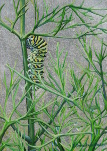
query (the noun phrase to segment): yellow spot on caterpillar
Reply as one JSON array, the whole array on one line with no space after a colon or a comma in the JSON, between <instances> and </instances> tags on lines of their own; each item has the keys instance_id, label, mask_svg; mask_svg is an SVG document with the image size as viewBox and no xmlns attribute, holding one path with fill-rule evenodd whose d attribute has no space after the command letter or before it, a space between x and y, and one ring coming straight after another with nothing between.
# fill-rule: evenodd
<instances>
[{"instance_id":1,"label":"yellow spot on caterpillar","mask_svg":"<svg viewBox=\"0 0 107 151\"><path fill-rule=\"evenodd\" d=\"M37 68L36 64L35 67L36 68Z\"/></svg>"},{"instance_id":2,"label":"yellow spot on caterpillar","mask_svg":"<svg viewBox=\"0 0 107 151\"><path fill-rule=\"evenodd\" d=\"M37 62L37 59L35 59L35 62Z\"/></svg>"}]
</instances>

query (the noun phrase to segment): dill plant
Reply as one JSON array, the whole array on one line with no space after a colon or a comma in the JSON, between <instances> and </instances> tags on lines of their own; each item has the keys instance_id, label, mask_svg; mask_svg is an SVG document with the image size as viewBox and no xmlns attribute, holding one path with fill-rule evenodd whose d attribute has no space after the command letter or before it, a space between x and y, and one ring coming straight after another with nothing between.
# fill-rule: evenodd
<instances>
[{"instance_id":1,"label":"dill plant","mask_svg":"<svg viewBox=\"0 0 107 151\"><path fill-rule=\"evenodd\" d=\"M5 72L4 75L4 83L6 90L6 94L3 108L0 104L0 118L3 122L2 127L0 133L0 150L7 148L10 150L27 150L31 151L44 149L42 150L66 151L64 150L70 151L77 150L81 151L86 150L93 151L103 146L103 150L106 150L107 137L106 136L107 128L107 124L105 120L107 112L106 80L106 72L103 71L103 62L107 56L106 49L107 43L103 40L98 37L100 33L106 34L107 30L101 27L102 23L106 23L106 17L107 15L103 15L97 12L99 10L92 7L84 7L84 1L78 6L75 5L75 0L71 3L61 7L57 6L57 7L50 11L45 1L43 1L44 8L41 18L39 15L39 6L37 5L37 1L33 0L29 1L23 0L18 0L17 2L13 0L13 4L15 15L15 19L5 18L10 24L10 26L2 20L1 14L2 10L5 6L5 4L0 6L0 25L9 31L13 34L19 39L21 46L23 58L23 64L24 74L18 72L7 64L8 69L9 68L11 76L10 84L11 85L7 86ZM81 44L82 54L88 65L84 67L77 62L76 63L81 70L83 71L79 78L75 73L73 69L69 69L70 77L67 77L66 62L67 52L65 55L64 59L62 63L60 63L60 58L63 52L64 51L59 52L59 45L57 45L56 52L56 56L57 62L50 54L51 60L51 66L58 80L53 76L49 70L47 70L48 80L42 79L38 76L40 83L35 83L29 79L27 74L28 68L26 42L27 37L31 35L58 38L79 40L80 44ZM28 4L33 3L35 18L35 22L33 28L27 34L25 31L25 15L28 10ZM59 36L58 33L68 29L72 31L74 28L78 29L78 27L84 27L86 30L83 32L74 33L76 34L72 37L64 36ZM87 36L91 36L90 35L95 37L101 45L100 53L93 48L91 43L87 41ZM48 26L49 23L52 23L54 28L48 33L37 34L35 31L38 28L45 25ZM18 92L20 83L22 79L25 80L25 89L18 103L16 103L16 96ZM54 95L53 99L48 101L48 103L40 103L40 100L42 100L46 91ZM6 109L9 96L13 97L12 98L12 106L13 108L9 116L6 113ZM14 135L6 140L2 140L6 132L10 127L12 127ZM26 98L26 113L22 115L18 109L17 109ZM42 89L43 92L39 96L35 95L35 90L30 89L32 85L35 85ZM91 24L94 15L101 17L100 21L94 24L95 25ZM68 78L69 82L73 90L66 90L66 82ZM20 20L20 31L16 31L15 27L18 20ZM20 131L20 126L28 127L28 135L24 129L24 131ZM40 115L45 115L49 120L47 123ZM76 16L80 21L77 23L72 24ZM39 127L37 131L35 131L35 127L38 123ZM100 98L104 104L102 108L101 107ZM14 119L13 117L16 112L18 117ZM21 121L26 121L29 123L25 125ZM96 60L93 59L93 53L95 54ZM99 9L105 11L107 9ZM14 77L14 73L18 74ZM87 17L89 21L87 24ZM99 68L95 65L98 64ZM51 111L48 109L51 108Z\"/></svg>"}]
</instances>

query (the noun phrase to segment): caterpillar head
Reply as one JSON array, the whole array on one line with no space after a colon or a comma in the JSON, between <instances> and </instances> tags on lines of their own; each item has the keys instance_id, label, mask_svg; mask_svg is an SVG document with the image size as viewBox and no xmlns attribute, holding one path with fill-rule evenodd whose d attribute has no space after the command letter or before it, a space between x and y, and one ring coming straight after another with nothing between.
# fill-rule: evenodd
<instances>
[{"instance_id":1,"label":"caterpillar head","mask_svg":"<svg viewBox=\"0 0 107 151\"><path fill-rule=\"evenodd\" d=\"M29 50L30 48L32 52L34 47L33 47L35 36L34 35L30 35L26 40L26 46Z\"/></svg>"}]
</instances>

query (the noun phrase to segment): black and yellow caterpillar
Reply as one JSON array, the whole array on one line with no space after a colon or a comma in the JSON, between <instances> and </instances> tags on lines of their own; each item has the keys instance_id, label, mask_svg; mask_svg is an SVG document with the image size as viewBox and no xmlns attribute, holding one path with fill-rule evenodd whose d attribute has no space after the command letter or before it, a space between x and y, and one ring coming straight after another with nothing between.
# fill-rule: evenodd
<instances>
[{"instance_id":1,"label":"black and yellow caterpillar","mask_svg":"<svg viewBox=\"0 0 107 151\"><path fill-rule=\"evenodd\" d=\"M28 37L26 41L26 48L31 50L30 54L29 54L27 59L28 61L28 69L29 67L28 74L29 78L36 83L40 83L38 78L38 74L42 77L40 78L44 78L43 75L44 71L43 69L44 63L43 65L44 61L45 56L46 58L47 49L47 45L46 41L42 38L43 37L37 36L32 35Z\"/></svg>"}]
</instances>

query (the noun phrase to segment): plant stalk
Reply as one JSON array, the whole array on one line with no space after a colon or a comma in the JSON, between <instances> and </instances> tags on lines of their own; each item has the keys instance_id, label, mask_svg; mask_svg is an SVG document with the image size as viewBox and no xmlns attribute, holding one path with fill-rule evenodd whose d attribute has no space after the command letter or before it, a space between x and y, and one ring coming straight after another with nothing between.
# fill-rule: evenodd
<instances>
[{"instance_id":1,"label":"plant stalk","mask_svg":"<svg viewBox=\"0 0 107 151\"><path fill-rule=\"evenodd\" d=\"M88 151L94 151L97 144L102 135L106 133L105 132L107 129L107 125L102 132L100 133L102 134L99 134L94 138L89 147Z\"/></svg>"},{"instance_id":2,"label":"plant stalk","mask_svg":"<svg viewBox=\"0 0 107 151\"><path fill-rule=\"evenodd\" d=\"M28 78L27 72L28 70L27 54L26 45L26 39L23 39L23 38L25 35L25 15L24 11L25 13L25 8L23 8L21 13L23 13L23 14L20 19L20 31L21 37L22 37L20 41L21 41L21 45L23 57L23 62L24 72L24 76ZM33 119L29 119L28 122L28 135L31 139L32 140L30 144L30 145L34 145L35 144L34 141L34 121ZM27 98L31 98L32 96L31 92L28 92L26 96L26 105L27 111L28 111L32 103L32 102L27 99ZM31 83L26 81L24 82L27 84L26 88L26 92L28 91L31 85ZM25 0L20 0L20 10L25 4ZM33 147L28 147L28 151L30 151L32 148ZM34 110L30 111L33 112L34 112Z\"/></svg>"}]
</instances>

